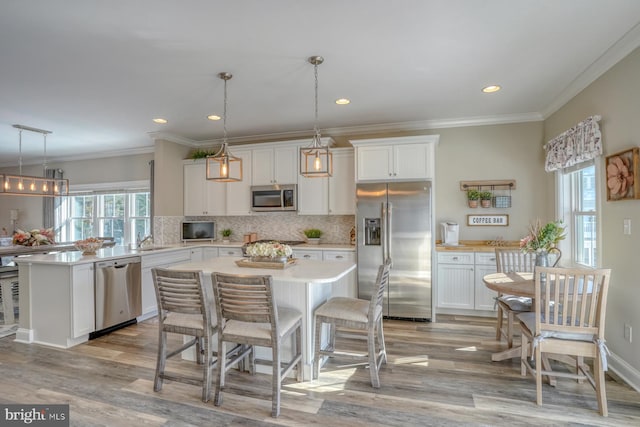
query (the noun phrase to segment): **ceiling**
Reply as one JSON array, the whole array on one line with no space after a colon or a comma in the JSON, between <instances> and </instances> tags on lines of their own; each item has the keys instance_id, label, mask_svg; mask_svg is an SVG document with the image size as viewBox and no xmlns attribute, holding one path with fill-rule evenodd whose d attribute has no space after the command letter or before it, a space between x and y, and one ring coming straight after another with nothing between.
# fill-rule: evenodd
<instances>
[{"instance_id":1,"label":"ceiling","mask_svg":"<svg viewBox=\"0 0 640 427\"><path fill-rule=\"evenodd\" d=\"M504 123L543 119L640 44L640 1L634 0L349 0L245 0L229 1L207 0L122 0L3 1L0 22L0 167L18 164L18 124L53 131L47 138L48 159L69 159L151 151L154 132L194 147L209 147L223 136L223 124L205 119L208 114L223 114L223 82L216 75L229 71L227 128L230 142L310 137L314 122L314 73L307 57L320 54L326 60L319 68L319 125L324 136L356 135L374 131L413 130L490 123ZM43 161L43 135L23 131L22 151L25 164ZM503 86L498 93L482 94L481 88L492 83ZM351 104L341 107L333 102L340 97L350 98ZM151 122L157 116L169 120L164 126Z\"/></svg>"}]
</instances>

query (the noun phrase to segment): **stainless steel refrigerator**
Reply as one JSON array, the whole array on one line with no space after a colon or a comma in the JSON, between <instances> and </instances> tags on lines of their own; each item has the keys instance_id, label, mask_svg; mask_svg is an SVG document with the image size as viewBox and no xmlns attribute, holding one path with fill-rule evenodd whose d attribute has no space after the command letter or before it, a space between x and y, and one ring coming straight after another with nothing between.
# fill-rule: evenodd
<instances>
[{"instance_id":1,"label":"stainless steel refrigerator","mask_svg":"<svg viewBox=\"0 0 640 427\"><path fill-rule=\"evenodd\" d=\"M431 182L380 183L362 184L357 185L357 212L356 216L357 240L358 288L359 298L370 299L378 268L387 258L391 263L389 287L385 292L384 309L383 316L399 318L430 320L432 315L431 257L432 253L432 209Z\"/></svg>"}]
</instances>

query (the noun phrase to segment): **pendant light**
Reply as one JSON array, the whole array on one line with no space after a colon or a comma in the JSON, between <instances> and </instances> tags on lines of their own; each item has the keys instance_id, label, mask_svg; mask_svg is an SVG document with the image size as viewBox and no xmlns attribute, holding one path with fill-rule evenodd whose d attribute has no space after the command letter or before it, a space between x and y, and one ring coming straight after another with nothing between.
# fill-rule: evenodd
<instances>
[{"instance_id":1,"label":"pendant light","mask_svg":"<svg viewBox=\"0 0 640 427\"><path fill-rule=\"evenodd\" d=\"M313 56L308 58L308 62L314 65L315 87L315 113L314 134L311 145L300 149L300 174L305 177L309 178L314 177L328 177L332 176L333 169L332 158L332 154L329 150L329 146L322 144L321 136L318 127L318 65L322 64L324 60L322 56Z\"/></svg>"},{"instance_id":2,"label":"pendant light","mask_svg":"<svg viewBox=\"0 0 640 427\"><path fill-rule=\"evenodd\" d=\"M235 182L242 181L243 172L242 169L242 159L232 155L228 149L226 121L227 117L227 81L232 78L232 74L226 72L218 73L218 77L224 81L224 98L223 121L223 141L220 150L215 154L206 158L206 179L219 182Z\"/></svg>"},{"instance_id":3,"label":"pendant light","mask_svg":"<svg viewBox=\"0 0 640 427\"><path fill-rule=\"evenodd\" d=\"M46 149L47 145L46 139L48 134L53 133L50 131L17 124L12 127L19 129L19 175L0 174L0 181L3 185L0 189L0 194L13 195L51 197L64 196L68 195L68 179L46 177L47 170ZM44 139L44 146L43 177L27 176L22 174L22 131L34 132L42 134Z\"/></svg>"}]
</instances>

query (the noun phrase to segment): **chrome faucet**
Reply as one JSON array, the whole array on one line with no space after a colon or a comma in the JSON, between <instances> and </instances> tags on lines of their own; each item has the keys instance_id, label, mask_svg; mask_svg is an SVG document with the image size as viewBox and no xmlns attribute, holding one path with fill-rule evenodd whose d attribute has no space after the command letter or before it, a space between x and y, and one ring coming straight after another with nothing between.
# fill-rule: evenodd
<instances>
[{"instance_id":1,"label":"chrome faucet","mask_svg":"<svg viewBox=\"0 0 640 427\"><path fill-rule=\"evenodd\" d=\"M137 235L136 242L136 246L138 249L141 248L144 243L152 239L152 235L148 235L143 238L141 238L141 234L139 232Z\"/></svg>"}]
</instances>

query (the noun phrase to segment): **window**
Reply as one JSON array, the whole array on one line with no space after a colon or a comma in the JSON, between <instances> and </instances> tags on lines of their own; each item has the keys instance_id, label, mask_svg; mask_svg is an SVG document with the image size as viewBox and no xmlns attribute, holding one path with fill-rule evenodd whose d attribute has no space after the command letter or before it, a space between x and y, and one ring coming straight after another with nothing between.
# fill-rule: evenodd
<instances>
[{"instance_id":1,"label":"window","mask_svg":"<svg viewBox=\"0 0 640 427\"><path fill-rule=\"evenodd\" d=\"M597 251L598 221L597 210L598 204L597 185L597 169L593 162L588 162L580 165L581 167L559 172L559 201L560 213L567 228L567 239L561 247L565 256L570 254L572 263L574 264L592 267L597 267L599 261Z\"/></svg>"},{"instance_id":2,"label":"window","mask_svg":"<svg viewBox=\"0 0 640 427\"><path fill-rule=\"evenodd\" d=\"M91 236L113 236L117 245L125 245L136 241L136 235L145 236L150 234L151 216L150 194L148 191L126 192L122 191L116 192L106 192L98 194L73 194L63 199L61 204L55 209L55 225L57 241L72 241L84 239Z\"/></svg>"}]
</instances>

